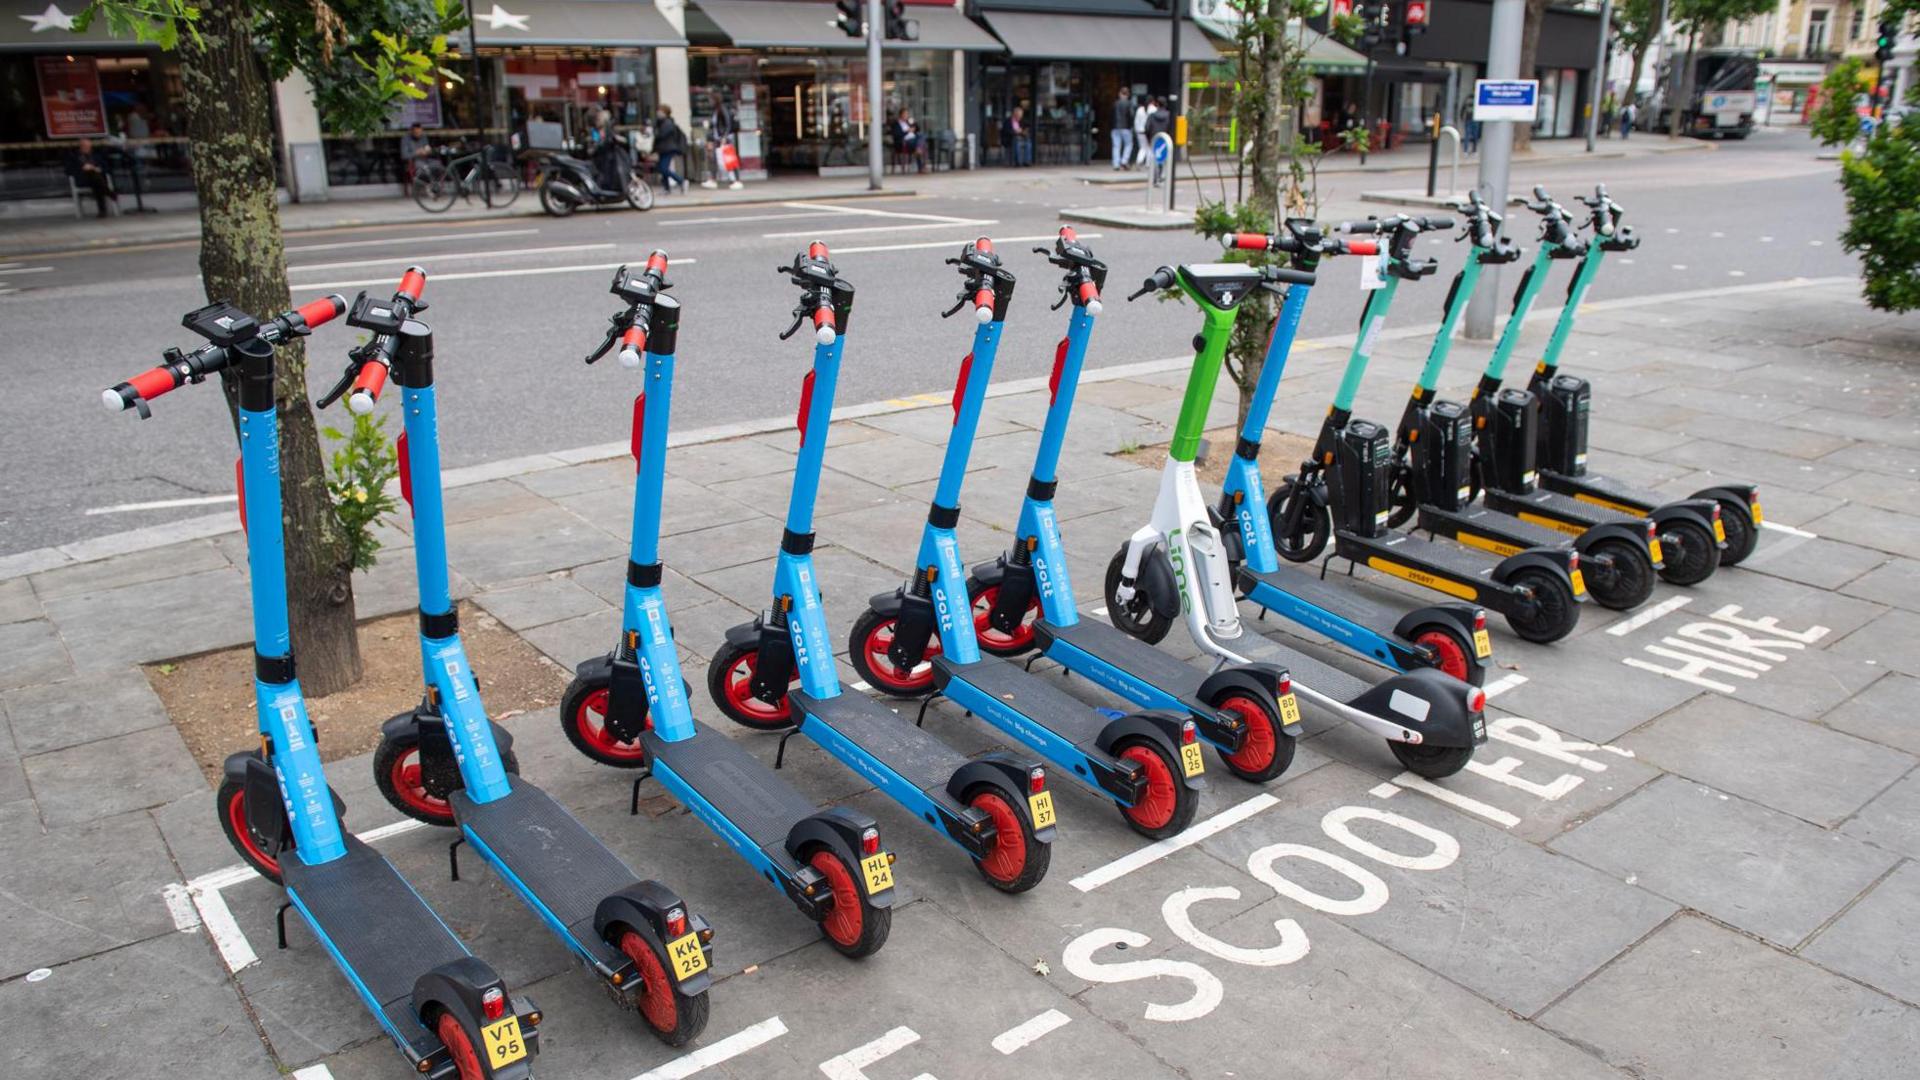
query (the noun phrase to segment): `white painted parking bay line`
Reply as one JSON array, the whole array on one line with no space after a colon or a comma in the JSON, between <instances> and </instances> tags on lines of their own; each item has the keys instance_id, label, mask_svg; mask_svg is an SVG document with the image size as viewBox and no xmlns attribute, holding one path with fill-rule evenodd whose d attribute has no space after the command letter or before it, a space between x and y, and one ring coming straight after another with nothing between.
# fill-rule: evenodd
<instances>
[{"instance_id":1,"label":"white painted parking bay line","mask_svg":"<svg viewBox=\"0 0 1920 1080\"><path fill-rule=\"evenodd\" d=\"M611 242L592 243L513 249L449 253L435 253L429 258L440 261L500 257L507 258L567 252L610 249L616 245ZM299 273L374 265L389 265L394 261L390 256L381 258L292 266L288 268L288 273Z\"/></svg>"},{"instance_id":2,"label":"white painted parking bay line","mask_svg":"<svg viewBox=\"0 0 1920 1080\"><path fill-rule=\"evenodd\" d=\"M835 256L852 254L941 248L964 244L972 241L974 237L934 241L833 249L831 254ZM1004 237L993 237L995 243L1002 245L1028 242L1051 241L1057 238L1057 232L1043 235ZM1079 233L1079 240L1102 239L1102 233Z\"/></svg>"},{"instance_id":3,"label":"white painted parking bay line","mask_svg":"<svg viewBox=\"0 0 1920 1080\"><path fill-rule=\"evenodd\" d=\"M452 240L491 238L537 234L540 230L536 228L488 230L425 235L401 236L366 240L329 242L325 243L289 245L284 249L288 252L337 250L366 247L445 242Z\"/></svg>"},{"instance_id":4,"label":"white painted parking bay line","mask_svg":"<svg viewBox=\"0 0 1920 1080\"><path fill-rule=\"evenodd\" d=\"M441 283L452 281L599 271L609 271L644 259L644 255L637 255L632 259L621 261L539 268L461 272L429 275L430 282ZM381 285L391 285L395 279L391 276L377 278L317 283L298 283L291 287L301 290L344 289ZM698 262L694 257L672 259L672 266L677 269Z\"/></svg>"},{"instance_id":5,"label":"white painted parking bay line","mask_svg":"<svg viewBox=\"0 0 1920 1080\"><path fill-rule=\"evenodd\" d=\"M183 498L119 504L89 508L83 511L83 516L89 516L181 507L211 505L237 501L237 494Z\"/></svg>"},{"instance_id":6,"label":"white painted parking bay line","mask_svg":"<svg viewBox=\"0 0 1920 1080\"><path fill-rule=\"evenodd\" d=\"M1261 793L1186 829L1177 835L1155 842L1112 861L1072 880L1070 884L1079 891L1089 892L1176 852L1206 839L1265 809L1278 804L1279 800L1271 794Z\"/></svg>"},{"instance_id":7,"label":"white painted parking bay line","mask_svg":"<svg viewBox=\"0 0 1920 1080\"><path fill-rule=\"evenodd\" d=\"M1793 536L1810 539L1818 538L1818 534L1808 531L1771 521L1762 521L1761 527L1786 533Z\"/></svg>"},{"instance_id":8,"label":"white painted parking bay line","mask_svg":"<svg viewBox=\"0 0 1920 1080\"><path fill-rule=\"evenodd\" d=\"M757 1048L787 1033L788 1029L780 1018L775 1016L635 1077L634 1080L680 1080Z\"/></svg>"},{"instance_id":9,"label":"white painted parking bay line","mask_svg":"<svg viewBox=\"0 0 1920 1080\"><path fill-rule=\"evenodd\" d=\"M1624 636L1690 603L1692 598L1688 596L1674 596L1639 612L1608 627L1606 632L1614 636Z\"/></svg>"},{"instance_id":10,"label":"white painted parking bay line","mask_svg":"<svg viewBox=\"0 0 1920 1080\"><path fill-rule=\"evenodd\" d=\"M310 1066L294 1071L291 1075L291 1080L333 1080L333 1075L324 1063L323 1063Z\"/></svg>"},{"instance_id":11,"label":"white painted parking bay line","mask_svg":"<svg viewBox=\"0 0 1920 1080\"><path fill-rule=\"evenodd\" d=\"M1483 692L1487 698L1491 699L1501 694L1517 688L1529 681L1527 677L1519 674L1509 674L1483 686Z\"/></svg>"},{"instance_id":12,"label":"white painted parking bay line","mask_svg":"<svg viewBox=\"0 0 1920 1080\"><path fill-rule=\"evenodd\" d=\"M991 1046L1004 1055L1010 1055L1069 1023L1071 1018L1058 1010L1050 1009L994 1037Z\"/></svg>"}]
</instances>

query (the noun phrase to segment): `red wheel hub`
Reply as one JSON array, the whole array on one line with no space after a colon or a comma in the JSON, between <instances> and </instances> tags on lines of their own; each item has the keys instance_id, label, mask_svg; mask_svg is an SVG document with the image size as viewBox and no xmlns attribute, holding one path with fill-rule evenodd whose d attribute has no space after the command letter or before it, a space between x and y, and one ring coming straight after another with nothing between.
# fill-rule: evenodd
<instances>
[{"instance_id":1,"label":"red wheel hub","mask_svg":"<svg viewBox=\"0 0 1920 1080\"><path fill-rule=\"evenodd\" d=\"M1435 653L1438 669L1462 681L1469 679L1470 662L1466 651L1459 640L1451 634L1441 630L1429 630L1416 635L1415 644L1430 647Z\"/></svg>"},{"instance_id":2,"label":"red wheel hub","mask_svg":"<svg viewBox=\"0 0 1920 1080\"><path fill-rule=\"evenodd\" d=\"M894 639L897 620L887 620L874 626L863 645L871 670L891 689L911 693L923 691L932 688L934 675L930 661L942 651L937 636L930 637L921 664L911 670L898 667L889 656L889 649Z\"/></svg>"},{"instance_id":3,"label":"red wheel hub","mask_svg":"<svg viewBox=\"0 0 1920 1080\"><path fill-rule=\"evenodd\" d=\"M246 856L260 865L271 869L272 873L277 876L280 869L277 859L262 849L248 826L244 788L233 793L225 809L233 833L244 847Z\"/></svg>"},{"instance_id":4,"label":"red wheel hub","mask_svg":"<svg viewBox=\"0 0 1920 1080\"><path fill-rule=\"evenodd\" d=\"M478 1054L464 1028L453 1014L442 1011L436 1024L436 1033L448 1050L456 1069L459 1080L484 1080L485 1076Z\"/></svg>"},{"instance_id":5,"label":"red wheel hub","mask_svg":"<svg viewBox=\"0 0 1920 1080\"><path fill-rule=\"evenodd\" d=\"M1000 585L993 585L985 588L975 600L973 606L976 635L982 647L990 650L1014 651L1031 647L1034 640L1033 620L1038 617L1041 607L1038 597L1031 599L1019 625L1012 632L1003 632L991 625L992 611L999 598Z\"/></svg>"},{"instance_id":6,"label":"red wheel hub","mask_svg":"<svg viewBox=\"0 0 1920 1080\"><path fill-rule=\"evenodd\" d=\"M575 718L576 726L582 736L607 758L639 761L645 758L645 748L638 742L620 742L607 726L609 692L605 687L591 691L582 700Z\"/></svg>"},{"instance_id":7,"label":"red wheel hub","mask_svg":"<svg viewBox=\"0 0 1920 1080\"><path fill-rule=\"evenodd\" d=\"M453 813L449 802L430 793L424 785L424 776L419 748L415 746L396 759L391 770L391 780L393 789L400 799L423 814L448 821L453 820Z\"/></svg>"},{"instance_id":8,"label":"red wheel hub","mask_svg":"<svg viewBox=\"0 0 1920 1080\"><path fill-rule=\"evenodd\" d=\"M673 1032L678 1022L677 998L672 982L657 955L637 932L629 930L620 939L619 948L639 969L642 985L638 1008L647 1023L657 1031Z\"/></svg>"},{"instance_id":9,"label":"red wheel hub","mask_svg":"<svg viewBox=\"0 0 1920 1080\"><path fill-rule=\"evenodd\" d=\"M853 947L860 939L863 927L863 911L858 887L846 865L833 853L823 850L815 853L808 863L825 877L832 894L833 906L821 924L826 934L835 942L846 947Z\"/></svg>"},{"instance_id":10,"label":"red wheel hub","mask_svg":"<svg viewBox=\"0 0 1920 1080\"><path fill-rule=\"evenodd\" d=\"M735 711L769 725L785 723L792 717L788 698L783 694L777 702L769 703L753 694L752 681L757 669L757 652L747 652L739 655L726 674L726 692L729 703ZM797 670L789 680L789 686L798 681Z\"/></svg>"},{"instance_id":11,"label":"red wheel hub","mask_svg":"<svg viewBox=\"0 0 1920 1080\"><path fill-rule=\"evenodd\" d=\"M1146 779L1145 791L1136 804L1124 810L1128 818L1143 828L1156 829L1163 827L1173 818L1177 804L1177 783L1167 762L1155 751L1145 746L1136 744L1125 749L1120 755L1121 759L1137 762L1142 766Z\"/></svg>"},{"instance_id":12,"label":"red wheel hub","mask_svg":"<svg viewBox=\"0 0 1920 1080\"><path fill-rule=\"evenodd\" d=\"M1271 765L1277 748L1277 735L1274 722L1269 713L1257 703L1242 695L1234 694L1226 697L1215 703L1216 710L1232 713L1240 718L1246 727L1246 736L1238 752L1222 756L1237 769L1257 773Z\"/></svg>"},{"instance_id":13,"label":"red wheel hub","mask_svg":"<svg viewBox=\"0 0 1920 1080\"><path fill-rule=\"evenodd\" d=\"M1018 879L1027 862L1026 840L1021 821L1014 809L997 793L983 792L972 799L970 805L986 813L992 821L995 829L995 845L988 855L979 861L984 872L995 881L1010 882Z\"/></svg>"}]
</instances>

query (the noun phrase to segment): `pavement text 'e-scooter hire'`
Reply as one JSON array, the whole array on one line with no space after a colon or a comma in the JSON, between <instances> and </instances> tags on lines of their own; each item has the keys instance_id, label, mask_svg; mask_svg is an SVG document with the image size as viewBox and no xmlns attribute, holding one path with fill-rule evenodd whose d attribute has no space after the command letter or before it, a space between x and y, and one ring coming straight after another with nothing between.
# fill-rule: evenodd
<instances>
[{"instance_id":1,"label":"pavement text 'e-scooter hire'","mask_svg":"<svg viewBox=\"0 0 1920 1080\"><path fill-rule=\"evenodd\" d=\"M965 282L948 316L969 307L977 321L972 350L961 362L954 398L954 419L911 577L902 588L874 596L851 630L851 662L872 687L901 698L940 694L1026 745L1114 803L1132 828L1155 840L1177 834L1193 819L1206 770L1195 723L1184 710L1145 709L1112 719L1048 681L1003 658L980 654L966 570L955 533L961 488L1015 281L984 236L969 244L948 264L957 266Z\"/></svg>"},{"instance_id":2,"label":"pavement text 'e-scooter hire'","mask_svg":"<svg viewBox=\"0 0 1920 1080\"><path fill-rule=\"evenodd\" d=\"M1158 619L1156 641L1174 614L1183 614L1191 637L1205 652L1226 663L1246 664L1235 646L1246 635L1235 597L1234 551L1242 548L1240 530L1222 526L1226 515L1211 512L1196 478L1194 461L1241 303L1254 289L1290 290L1273 333L1290 342L1316 271L1300 266L1255 267L1238 262L1161 267L1133 296L1176 288L1195 301L1205 320L1150 521L1123 544L1108 568L1106 600L1114 625L1132 633ZM1387 740L1396 757L1410 769L1431 777L1449 776L1465 765L1484 738L1484 691L1432 667L1419 666L1373 685L1296 650L1282 649L1292 689L1319 708ZM1317 234L1308 225L1305 237L1292 230L1273 239L1275 250L1317 248ZM1265 410L1256 418L1264 428Z\"/></svg>"},{"instance_id":3,"label":"pavement text 'e-scooter hire'","mask_svg":"<svg viewBox=\"0 0 1920 1080\"><path fill-rule=\"evenodd\" d=\"M1558 373L1558 364L1580 304L1607 252L1634 250L1640 242L1631 229L1620 225L1624 210L1608 196L1604 185L1596 185L1595 196L1579 200L1589 208L1592 235L1570 286L1568 296L1542 358L1530 376L1529 387L1541 404L1537 461L1541 483L1546 489L1625 512L1646 514L1668 502L1663 497L1587 471L1590 387L1586 379ZM1712 499L1720 508L1719 524L1725 540L1718 565L1736 565L1756 549L1763 517L1757 486L1737 483L1716 485L1693 493L1692 499Z\"/></svg>"},{"instance_id":4,"label":"pavement text 'e-scooter hire'","mask_svg":"<svg viewBox=\"0 0 1920 1080\"><path fill-rule=\"evenodd\" d=\"M1309 460L1275 491L1268 504L1279 552L1291 561L1306 562L1318 557L1332 539L1334 557L1500 612L1520 637L1540 644L1561 640L1574 630L1585 591L1578 572L1578 553L1565 549L1531 549L1489 564L1482 554L1438 540L1423 541L1388 528L1392 458L1391 435L1385 426L1351 416L1354 400L1399 282L1429 276L1437 267L1437 260L1413 258L1412 247L1421 233L1453 228L1452 219L1399 216L1340 225L1340 231L1382 235L1381 275L1362 312L1361 325L1340 385Z\"/></svg>"},{"instance_id":5,"label":"pavement text 'e-scooter hire'","mask_svg":"<svg viewBox=\"0 0 1920 1080\"><path fill-rule=\"evenodd\" d=\"M803 382L797 425L801 442L775 571L771 606L751 622L731 627L708 667L708 690L723 714L758 731L787 729L775 766L783 759L786 739L796 731L807 736L967 853L984 879L1002 892L1024 892L1040 882L1050 862L1055 812L1042 767L999 751L972 760L865 694L842 692L812 560L814 510L853 297L852 286L837 276L825 244L816 242L781 270L802 292L786 339L819 309L831 309L835 320L816 328L812 367Z\"/></svg>"},{"instance_id":6,"label":"pavement text 'e-scooter hire'","mask_svg":"<svg viewBox=\"0 0 1920 1080\"><path fill-rule=\"evenodd\" d=\"M1300 728L1295 691L1332 712L1392 738L1422 739L1401 720L1379 721L1374 710L1386 711L1393 689L1372 693L1365 684L1295 651L1283 651L1281 664L1246 661L1216 643L1203 645L1216 659L1212 669L1179 660L1120 627L1138 625L1110 594L1107 610L1123 612L1110 624L1079 617L1052 502L1057 482L1057 467L1095 318L1100 314L1097 289L1107 269L1065 229L1049 260L1066 270L1061 302L1074 301L1067 335L1056 351L1050 405L1012 548L994 562L975 566L972 581L983 648L1008 657L1038 646L1039 655L1138 705L1186 711L1235 776L1258 783L1278 776L1290 765ZM1179 613L1179 595L1201 598L1189 606L1194 633L1211 632L1214 621L1205 608L1211 571L1202 565L1214 546L1194 543L1184 553L1181 565L1189 580L1175 585L1173 563L1165 554L1173 539L1159 527L1165 506L1159 506L1152 526L1139 537L1150 549L1140 557L1160 561L1164 575L1147 574L1161 592L1156 602ZM1442 718L1461 711L1462 686L1450 678L1431 674L1396 678L1396 687L1423 701L1419 711L1433 718L1429 733L1442 730ZM1191 491L1174 508L1204 508L1190 462L1170 457L1168 469L1183 474ZM1202 344L1192 379L1217 379L1221 355ZM1173 438L1185 448L1184 432L1204 426L1204 414L1183 410ZM1232 308L1208 322L1223 339L1232 333ZM1212 388L1189 388L1187 402L1210 401ZM1310 280L1311 274L1275 269L1273 279ZM1458 728L1471 751L1471 726L1463 722ZM1176 534L1194 534L1194 522L1171 530ZM1113 568L1124 567L1125 547L1114 558ZM1136 593L1136 607L1156 603ZM1201 518L1199 527L1214 530L1216 523ZM1232 548L1230 534L1219 547Z\"/></svg>"},{"instance_id":7,"label":"pavement text 'e-scooter hire'","mask_svg":"<svg viewBox=\"0 0 1920 1080\"><path fill-rule=\"evenodd\" d=\"M163 364L102 393L109 411L132 409L147 418L150 400L190 382L231 370L237 373L241 521L246 531L255 643L255 696L261 735L260 749L233 754L225 762L215 805L224 833L249 866L285 889L286 902L279 911L279 945L287 948L285 911L298 910L376 1020L419 1073L442 1080L510 1080L531 1075L531 1058L538 1050L540 1013L531 1000L511 994L494 971L475 956L384 858L341 827L341 805L327 782L295 668L288 611L275 380L275 347L339 315L347 306L336 294L261 323L228 303L214 303L188 314L183 324L210 342L188 354L170 348Z\"/></svg>"},{"instance_id":8,"label":"pavement text 'e-scooter hire'","mask_svg":"<svg viewBox=\"0 0 1920 1080\"><path fill-rule=\"evenodd\" d=\"M1468 304L1483 267L1517 261L1521 250L1499 232L1502 217L1485 205L1475 191L1463 209L1470 254L1449 290L1441 324L1395 435L1394 510L1387 523L1395 529L1414 519L1418 529L1506 557L1539 547L1573 546L1580 554L1582 576L1597 603L1622 611L1643 604L1654 590L1658 540L1652 520L1608 521L1572 535L1471 502L1472 486L1473 420L1468 405L1436 399L1439 380L1452 345L1452 334Z\"/></svg>"},{"instance_id":9,"label":"pavement text 'e-scooter hire'","mask_svg":"<svg viewBox=\"0 0 1920 1080\"><path fill-rule=\"evenodd\" d=\"M1311 286L1298 282L1289 286L1269 333L1268 347L1224 481L1218 515L1221 521L1236 520L1238 528L1223 532L1238 588L1248 601L1288 619L1382 665L1403 672L1432 666L1476 687L1483 685L1492 656L1484 609L1448 599L1409 610L1399 593L1370 592L1325 580L1278 557L1258 462L1261 446ZM1293 269L1316 274L1324 256L1378 254L1376 241L1329 234L1309 218L1288 219L1279 234L1228 234L1222 241L1230 249L1286 253ZM1172 621L1170 614L1144 619L1144 628Z\"/></svg>"},{"instance_id":10,"label":"pavement text 'e-scooter hire'","mask_svg":"<svg viewBox=\"0 0 1920 1080\"><path fill-rule=\"evenodd\" d=\"M634 783L631 810L637 814L640 784L651 775L813 922L837 951L854 958L876 953L888 936L894 892L893 855L882 849L879 828L870 816L845 806L822 809L731 738L703 726L693 717L661 585L660 528L680 304L667 294L667 256L656 251L641 272L617 274L612 290L628 307L612 320L622 366L642 372L644 387L633 403L632 447L638 464L620 639L613 652L582 662L563 696L560 718L564 733L577 749L599 763L643 771ZM835 313L829 305L813 312L817 326L831 325ZM607 352L605 343L589 362Z\"/></svg>"},{"instance_id":11,"label":"pavement text 'e-scooter hire'","mask_svg":"<svg viewBox=\"0 0 1920 1080\"><path fill-rule=\"evenodd\" d=\"M372 761L376 785L394 807L424 823L459 828L448 854L452 876L459 879L458 848L467 843L584 964L601 978L618 1004L636 1010L648 1028L667 1045L680 1046L697 1037L707 1022L712 930L670 887L641 878L548 794L519 777L508 734L489 719L461 638L449 585L431 328L418 319L425 274L410 267L390 301L359 294L346 322L375 335L352 353L340 386L320 403L322 408L351 386L348 408L363 415L374 408L391 371L401 388L404 429L398 444L401 494L411 509L419 602L420 646L425 686L421 704L386 721Z\"/></svg>"},{"instance_id":12,"label":"pavement text 'e-scooter hire'","mask_svg":"<svg viewBox=\"0 0 1920 1080\"><path fill-rule=\"evenodd\" d=\"M1525 319L1556 260L1576 260L1586 253L1588 241L1574 234L1572 215L1548 197L1543 186L1535 186L1534 199L1525 205L1542 217L1538 251L1516 290L1512 311L1476 387L1469 408L1477 438L1473 461L1473 485L1481 491L1481 501L1490 509L1572 535L1580 535L1597 525L1651 520L1656 528L1661 579L1675 585L1695 585L1713 574L1719 559L1720 504L1710 499L1675 500L1642 509L1603 505L1544 487L1536 467L1542 400L1530 389L1501 389L1506 367L1518 346ZM1571 302L1562 312L1563 325L1570 329Z\"/></svg>"}]
</instances>

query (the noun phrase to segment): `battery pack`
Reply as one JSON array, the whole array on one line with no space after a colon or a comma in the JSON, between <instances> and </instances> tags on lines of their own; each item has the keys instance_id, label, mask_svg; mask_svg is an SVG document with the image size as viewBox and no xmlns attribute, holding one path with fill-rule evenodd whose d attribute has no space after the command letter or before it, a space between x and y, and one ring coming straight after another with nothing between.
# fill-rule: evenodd
<instances>
[{"instance_id":1,"label":"battery pack","mask_svg":"<svg viewBox=\"0 0 1920 1080\"><path fill-rule=\"evenodd\" d=\"M1391 435L1384 426L1365 420L1353 420L1340 430L1335 441L1337 481L1329 487L1339 527L1363 537L1377 537L1385 532L1391 507L1389 494L1392 457Z\"/></svg>"},{"instance_id":2,"label":"battery pack","mask_svg":"<svg viewBox=\"0 0 1920 1080\"><path fill-rule=\"evenodd\" d=\"M1541 466L1563 475L1576 476L1585 475L1588 449L1590 400L1590 386L1586 380L1574 375L1556 374L1546 385L1542 400L1538 461Z\"/></svg>"},{"instance_id":3,"label":"battery pack","mask_svg":"<svg viewBox=\"0 0 1920 1080\"><path fill-rule=\"evenodd\" d=\"M1468 503L1473 433L1472 419L1466 406L1450 401L1437 401L1423 411L1416 453L1415 496L1420 503L1448 511L1460 511Z\"/></svg>"}]
</instances>

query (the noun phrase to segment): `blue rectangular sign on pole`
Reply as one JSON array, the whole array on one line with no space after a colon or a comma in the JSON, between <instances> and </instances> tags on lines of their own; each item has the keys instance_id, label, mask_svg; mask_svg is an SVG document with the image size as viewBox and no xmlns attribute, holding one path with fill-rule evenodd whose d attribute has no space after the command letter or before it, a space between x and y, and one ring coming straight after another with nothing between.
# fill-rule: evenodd
<instances>
[{"instance_id":1,"label":"blue rectangular sign on pole","mask_svg":"<svg viewBox=\"0 0 1920 1080\"><path fill-rule=\"evenodd\" d=\"M1500 80L1476 79L1473 118L1478 121L1522 121L1530 123L1537 117L1538 80Z\"/></svg>"}]
</instances>

